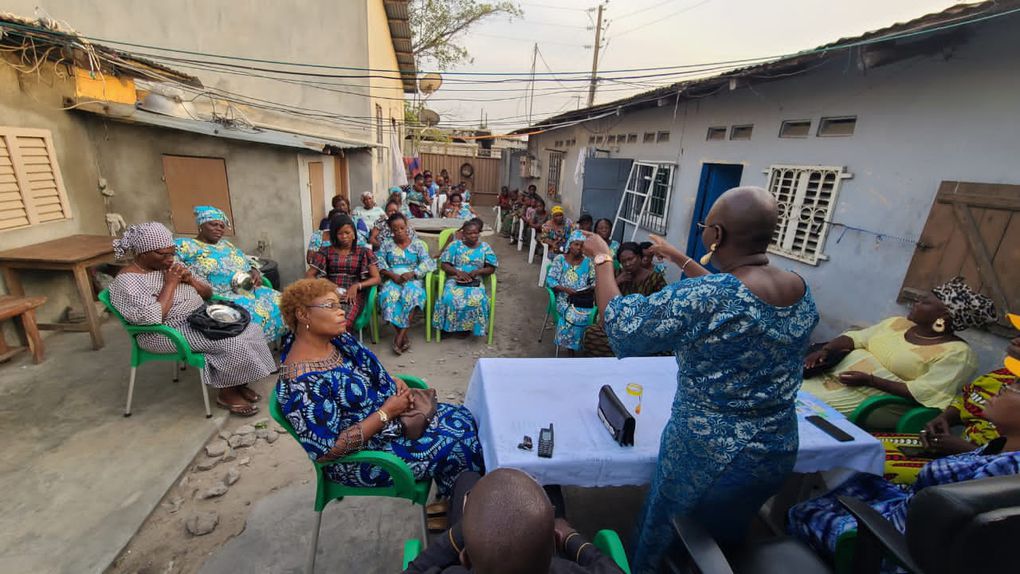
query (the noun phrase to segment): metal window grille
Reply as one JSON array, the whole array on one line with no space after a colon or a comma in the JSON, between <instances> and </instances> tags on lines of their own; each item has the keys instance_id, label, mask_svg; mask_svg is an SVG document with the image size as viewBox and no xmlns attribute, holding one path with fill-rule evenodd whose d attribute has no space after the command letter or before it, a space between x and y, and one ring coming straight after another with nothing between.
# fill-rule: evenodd
<instances>
[{"instance_id":1,"label":"metal window grille","mask_svg":"<svg viewBox=\"0 0 1020 574\"><path fill-rule=\"evenodd\" d=\"M824 244L830 225L830 217L838 196L841 181L852 176L844 171L844 167L774 165L768 169L768 188L778 202L779 216L769 249L773 253L816 266L819 261L827 259L823 252Z\"/></svg>"},{"instance_id":2,"label":"metal window grille","mask_svg":"<svg viewBox=\"0 0 1020 574\"><path fill-rule=\"evenodd\" d=\"M640 221L639 226L651 232L661 234L666 232L669 203L671 198L674 171L675 165L666 163L657 163L635 162L631 170L626 189L634 193L625 193L623 210L621 211L629 221ZM643 216L641 215L643 196L647 194L647 209Z\"/></svg>"},{"instance_id":3,"label":"metal window grille","mask_svg":"<svg viewBox=\"0 0 1020 574\"><path fill-rule=\"evenodd\" d=\"M563 153L550 153L549 160L548 178L547 183L549 196L555 197L559 195L560 180L564 155Z\"/></svg>"}]
</instances>

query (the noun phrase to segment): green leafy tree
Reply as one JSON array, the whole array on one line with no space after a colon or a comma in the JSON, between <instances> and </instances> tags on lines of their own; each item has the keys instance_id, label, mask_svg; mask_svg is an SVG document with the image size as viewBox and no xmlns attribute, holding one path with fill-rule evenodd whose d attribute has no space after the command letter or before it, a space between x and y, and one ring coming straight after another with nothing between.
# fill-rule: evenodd
<instances>
[{"instance_id":1,"label":"green leafy tree","mask_svg":"<svg viewBox=\"0 0 1020 574\"><path fill-rule=\"evenodd\" d=\"M494 2L478 2L474 0L410 0L409 5L409 16L413 37L413 51L416 58L432 63L438 70L447 70L459 64L472 61L470 54L459 42L469 28L485 19L503 14L511 18L520 16L524 13L513 0L502 0Z\"/></svg>"}]
</instances>

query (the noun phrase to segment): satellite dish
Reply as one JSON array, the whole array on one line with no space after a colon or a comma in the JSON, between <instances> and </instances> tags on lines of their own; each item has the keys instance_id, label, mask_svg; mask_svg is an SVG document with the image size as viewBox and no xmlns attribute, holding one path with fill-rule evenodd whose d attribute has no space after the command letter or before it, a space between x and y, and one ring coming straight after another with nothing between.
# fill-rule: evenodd
<instances>
[{"instance_id":1,"label":"satellite dish","mask_svg":"<svg viewBox=\"0 0 1020 574\"><path fill-rule=\"evenodd\" d=\"M432 110L424 108L422 108L419 114L419 118L421 122L430 127L438 124L440 120L439 114Z\"/></svg>"},{"instance_id":2,"label":"satellite dish","mask_svg":"<svg viewBox=\"0 0 1020 574\"><path fill-rule=\"evenodd\" d=\"M433 72L425 74L419 79L419 90L425 94L432 94L440 88L442 84L442 78L440 74Z\"/></svg>"}]
</instances>

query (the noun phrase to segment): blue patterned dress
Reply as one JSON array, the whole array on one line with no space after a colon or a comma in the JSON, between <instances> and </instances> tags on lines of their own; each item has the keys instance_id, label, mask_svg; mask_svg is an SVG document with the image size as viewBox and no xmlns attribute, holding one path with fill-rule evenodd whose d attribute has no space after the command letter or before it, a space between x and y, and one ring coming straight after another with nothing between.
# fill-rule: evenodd
<instances>
[{"instance_id":1,"label":"blue patterned dress","mask_svg":"<svg viewBox=\"0 0 1020 574\"><path fill-rule=\"evenodd\" d=\"M487 278L483 277L482 286L470 287L457 284L454 278L448 278L443 288L442 297L437 301L433 316L433 326L445 332L456 332L469 331L477 337L486 333L489 313L489 298L484 286ZM470 272L481 268L485 265L498 266L498 261L495 253L487 243L481 241L473 248L468 248L461 240L456 240L443 252L440 258L441 262L450 264L464 272Z\"/></svg>"},{"instance_id":2,"label":"blue patterned dress","mask_svg":"<svg viewBox=\"0 0 1020 574\"><path fill-rule=\"evenodd\" d=\"M427 273L435 270L436 264L429 254L427 245L421 239L412 239L410 244L406 249L398 246L391 238L381 244L377 262L380 271L388 270L398 275L411 271L416 275L414 280L399 284L391 280L385 281L379 293L379 303L382 309L383 320L400 329L409 327L410 316L414 308L424 309L426 302L426 293L423 281Z\"/></svg>"},{"instance_id":3,"label":"blue patterned dress","mask_svg":"<svg viewBox=\"0 0 1020 574\"><path fill-rule=\"evenodd\" d=\"M358 342L352 335L345 333L333 340L343 359L340 365L328 370L306 372L292 379L282 374L275 389L279 405L311 459L315 460L325 454L334 446L341 431L369 417L381 407L387 398L396 393L396 384L384 369L374 354ZM364 442L364 449L390 452L406 461L416 479L432 478L436 483L440 497L448 495L458 475L465 471L481 471L484 465L474 417L465 407L439 403L436 417L419 440L411 440L401 437L393 423ZM389 475L376 466L361 464L334 464L326 468L325 473L330 480L351 486L385 486L391 483ZM281 360L285 361L291 347L288 340Z\"/></svg>"},{"instance_id":4,"label":"blue patterned dress","mask_svg":"<svg viewBox=\"0 0 1020 574\"><path fill-rule=\"evenodd\" d=\"M567 294L563 292L556 292L556 305L558 316L554 343L558 346L578 351L582 348L582 341L585 330L590 323L591 308L577 308L569 303ZM546 283L549 288L562 287L573 288L576 292L593 288L595 281L595 270L590 258L586 257L576 266L570 264L563 254L556 256L549 268Z\"/></svg>"},{"instance_id":5,"label":"blue patterned dress","mask_svg":"<svg viewBox=\"0 0 1020 574\"><path fill-rule=\"evenodd\" d=\"M807 542L824 556L832 557L839 537L844 533L857 528L856 520L837 500L840 495L862 500L881 514L901 532L905 532L908 506L914 495L926 487L991 477L1020 474L1020 452L985 454L991 443L974 451L934 460L922 467L915 484L905 489L874 475L862 473L857 474L832 491L820 497L797 504L788 511L788 532Z\"/></svg>"},{"instance_id":6,"label":"blue patterned dress","mask_svg":"<svg viewBox=\"0 0 1020 574\"><path fill-rule=\"evenodd\" d=\"M222 239L214 245L190 238L178 238L176 242L178 259L197 275L203 278L212 286L215 295L231 300L248 310L253 320L262 330L267 340L275 340L287 332L279 306L281 293L269 287L258 285L251 293L235 293L230 285L231 279L236 272L249 272L253 267L243 252L228 241Z\"/></svg>"},{"instance_id":7,"label":"blue patterned dress","mask_svg":"<svg viewBox=\"0 0 1020 574\"><path fill-rule=\"evenodd\" d=\"M713 536L724 541L742 540L750 521L767 498L776 492L793 468L798 447L798 429L795 411L795 396L801 384L804 352L818 315L809 289L798 303L788 307L776 307L763 302L731 274L715 274L672 284L648 298L638 294L614 298L607 307L603 325L614 353L620 358L670 351L677 357L678 381L671 417L662 433L658 462L642 515L640 536L632 565L634 572L655 572L673 536L669 520L675 515L695 516Z\"/></svg>"}]
</instances>

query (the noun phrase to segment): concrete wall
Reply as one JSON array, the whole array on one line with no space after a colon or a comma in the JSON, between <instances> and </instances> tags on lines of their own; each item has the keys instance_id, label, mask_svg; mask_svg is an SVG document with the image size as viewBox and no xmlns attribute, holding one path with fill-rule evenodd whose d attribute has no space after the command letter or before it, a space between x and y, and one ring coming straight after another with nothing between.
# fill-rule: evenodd
<instances>
[{"instance_id":1,"label":"concrete wall","mask_svg":"<svg viewBox=\"0 0 1020 574\"><path fill-rule=\"evenodd\" d=\"M106 234L106 229L102 199L98 191L98 173L95 154L89 142L87 129L71 115L61 109L61 97L74 91L70 80L61 80L48 73L52 68L48 65L43 66L41 75L21 75L5 63L0 63L0 125L7 126L50 130L72 213L72 219L46 223L24 228L0 232L0 250L19 247L75 234ZM38 311L38 318L44 322L55 321L68 305L80 308L69 274L39 273L20 272L27 293L45 293L50 301ZM7 293L6 287L0 277L0 293ZM10 322L5 322L5 331L11 335Z\"/></svg>"},{"instance_id":2,"label":"concrete wall","mask_svg":"<svg viewBox=\"0 0 1020 574\"><path fill-rule=\"evenodd\" d=\"M38 5L54 18L65 22L80 33L95 37L147 45L269 60L364 68L368 66L366 1L312 2L301 0L174 0L7 0L2 9L19 15L31 17ZM173 67L200 77L205 85L278 103L362 118L371 116L367 79L330 80L344 85L328 89L212 70L209 66L175 63ZM253 121L314 130L321 133L342 133L362 141L373 141L371 128L366 125L306 120L257 109L247 110ZM359 95L339 93L337 89Z\"/></svg>"},{"instance_id":3,"label":"concrete wall","mask_svg":"<svg viewBox=\"0 0 1020 574\"><path fill-rule=\"evenodd\" d=\"M391 120L397 120L398 141L403 141L403 136L400 130L403 125L404 113L403 86L398 74L372 72L373 76L385 75L385 78L374 77L369 80L372 97L370 115L374 119L377 105L382 108L382 143L386 148L376 148L373 154L375 158L373 169L375 187L352 188L352 199L357 200L361 191L370 190L375 192L377 202L383 202L387 195L388 188L392 183L403 184L407 182L390 182L390 176L392 159L389 147L393 129ZM367 7L368 53L369 68L376 70L397 70L399 66L389 32L387 18L382 0L367 0ZM379 135L378 131L374 129L372 134Z\"/></svg>"},{"instance_id":4,"label":"concrete wall","mask_svg":"<svg viewBox=\"0 0 1020 574\"><path fill-rule=\"evenodd\" d=\"M165 129L130 125L106 120L87 114L79 114L92 136L100 171L116 194L111 203L111 209L122 215L129 224L147 221L159 221L174 229L170 216L168 191L163 180L162 155L167 154L225 159L233 217L234 236L228 239L246 253L254 254L259 240L267 241L269 247L264 256L278 261L282 282L289 283L304 273L304 249L307 238L302 225L301 193L298 176L297 150L205 136Z\"/></svg>"},{"instance_id":5,"label":"concrete wall","mask_svg":"<svg viewBox=\"0 0 1020 574\"><path fill-rule=\"evenodd\" d=\"M742 163L742 185L767 185L765 170L772 164L844 165L854 178L844 181L832 219L853 226L916 240L921 233L940 180L1020 184L1020 167L1014 158L1020 142L1020 108L1015 104L1020 85L1015 63L1020 54L1020 38L1014 34L1015 19L973 27L977 35L948 57L919 57L862 72L839 57L806 73L777 81L760 83L696 100L644 110L531 137L530 149L542 157L544 172L553 141L573 137L583 146L592 132L609 134L636 133L640 142L645 131L671 130L669 144L622 144L610 156L679 162L668 220L668 239L682 247L686 244L703 163ZM833 228L823 251L830 259L814 267L775 255L773 261L804 276L811 286L823 318L814 338L827 339L849 326L869 324L907 310L895 301L914 250L911 243ZM963 333L981 355L983 369L1000 364L1004 341L981 331ZM852 137L822 138L813 136L821 116L857 115L856 130ZM754 123L753 137L748 141L706 141L707 127ZM812 118L812 136L802 139L777 138L782 120ZM565 206L576 215L580 192L569 175L562 180ZM563 172L573 174L577 148L569 152Z\"/></svg>"}]
</instances>

